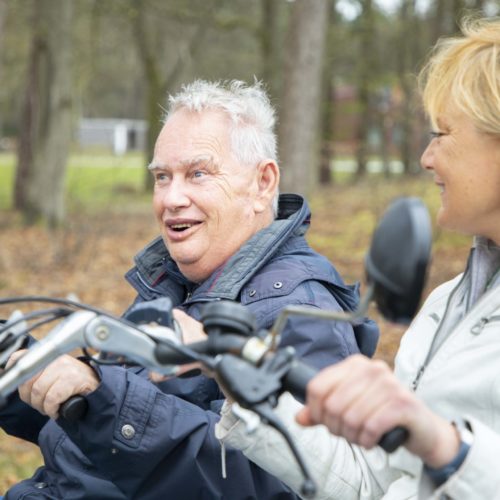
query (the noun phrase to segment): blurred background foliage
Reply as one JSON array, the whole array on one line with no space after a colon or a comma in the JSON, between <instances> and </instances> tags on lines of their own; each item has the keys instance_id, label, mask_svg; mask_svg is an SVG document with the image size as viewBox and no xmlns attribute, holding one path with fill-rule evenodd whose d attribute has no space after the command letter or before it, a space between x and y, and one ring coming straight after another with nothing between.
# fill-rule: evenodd
<instances>
[{"instance_id":1,"label":"blurred background foliage","mask_svg":"<svg viewBox=\"0 0 500 500\"><path fill-rule=\"evenodd\" d=\"M462 17L472 15L495 16L500 8L496 0L145 0L0 0L0 148L15 155L11 197L2 201L3 208L19 210L27 222L42 220L50 225L63 224L67 216L67 157L76 149L90 146L82 131L83 120L112 119L114 139L103 145L120 154L130 149L142 152L142 167L148 163L158 133L167 96L195 78L263 80L278 110L281 166L284 190L309 193L319 185L335 184L345 171L356 181L375 169L388 175L418 173L418 158L428 139L426 120L420 109L415 76L431 46L441 36L454 34ZM125 119L141 123L141 130L126 128ZM150 178L143 168L143 191L151 188ZM116 137L125 130L121 146Z\"/></svg>"}]
</instances>

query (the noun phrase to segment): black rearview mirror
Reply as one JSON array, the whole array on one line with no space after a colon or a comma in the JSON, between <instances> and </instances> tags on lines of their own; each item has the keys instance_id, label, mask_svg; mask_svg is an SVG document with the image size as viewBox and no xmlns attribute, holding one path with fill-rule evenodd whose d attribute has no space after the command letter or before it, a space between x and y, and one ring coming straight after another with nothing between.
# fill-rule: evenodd
<instances>
[{"instance_id":1,"label":"black rearview mirror","mask_svg":"<svg viewBox=\"0 0 500 500\"><path fill-rule=\"evenodd\" d=\"M424 204L417 198L400 198L392 203L383 216L373 235L370 248L365 260L365 267L368 284L373 285L373 293L372 298L382 315L387 319L394 322L405 324L409 323L417 311L425 283L426 271L430 260L431 246L431 224L428 212Z\"/></svg>"}]
</instances>

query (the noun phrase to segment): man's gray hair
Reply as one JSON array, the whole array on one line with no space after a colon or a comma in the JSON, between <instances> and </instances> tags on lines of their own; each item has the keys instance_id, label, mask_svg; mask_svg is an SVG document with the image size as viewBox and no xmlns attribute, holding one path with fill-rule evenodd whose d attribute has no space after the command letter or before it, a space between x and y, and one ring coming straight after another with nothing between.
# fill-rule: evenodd
<instances>
[{"instance_id":1,"label":"man's gray hair","mask_svg":"<svg viewBox=\"0 0 500 500\"><path fill-rule=\"evenodd\" d=\"M237 80L212 82L201 80L197 80L192 83L183 86L179 93L169 96L169 105L165 120L168 120L169 116L179 109L200 112L204 110L219 110L225 113L230 119L233 126L230 132L231 147L234 155L244 165L255 165L264 159L274 159L277 163L277 142L274 130L275 122L275 111L265 91L261 82L257 81L252 85L248 85L244 82Z\"/></svg>"},{"instance_id":2,"label":"man's gray hair","mask_svg":"<svg viewBox=\"0 0 500 500\"><path fill-rule=\"evenodd\" d=\"M177 94L168 96L169 105L165 117L165 122L175 112L181 109L199 112L206 110L219 110L223 112L230 118L232 125L230 132L230 138L232 151L238 161L244 165L255 166L264 159L271 159L278 163L277 152L277 139L274 129L276 121L275 111L261 82L256 80L253 85L248 85L244 82L238 80L210 82L203 80L196 80L192 83L184 85ZM272 202L273 213L276 218L278 211L278 199L279 195L278 190Z\"/></svg>"}]
</instances>

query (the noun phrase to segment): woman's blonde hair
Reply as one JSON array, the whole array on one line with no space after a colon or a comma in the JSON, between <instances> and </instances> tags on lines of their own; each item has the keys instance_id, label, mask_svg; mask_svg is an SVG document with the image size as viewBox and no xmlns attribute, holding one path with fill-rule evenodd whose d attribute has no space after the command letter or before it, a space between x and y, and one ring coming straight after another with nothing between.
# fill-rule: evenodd
<instances>
[{"instance_id":1,"label":"woman's blonde hair","mask_svg":"<svg viewBox=\"0 0 500 500\"><path fill-rule=\"evenodd\" d=\"M448 104L455 106L473 120L477 128L481 131L500 135L500 18L480 19L469 19L462 21L461 29L463 37L441 38L434 48L430 58L420 74L419 80L425 109L429 116L433 125L436 126L436 119Z\"/></svg>"}]
</instances>

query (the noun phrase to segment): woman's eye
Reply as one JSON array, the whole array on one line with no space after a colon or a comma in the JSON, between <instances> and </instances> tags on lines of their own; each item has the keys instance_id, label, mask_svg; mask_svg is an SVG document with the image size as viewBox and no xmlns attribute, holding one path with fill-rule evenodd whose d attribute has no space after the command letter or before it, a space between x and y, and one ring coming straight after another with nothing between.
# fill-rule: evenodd
<instances>
[{"instance_id":1,"label":"woman's eye","mask_svg":"<svg viewBox=\"0 0 500 500\"><path fill-rule=\"evenodd\" d=\"M444 133L437 131L432 131L431 130L430 135L432 139L441 137L441 136L445 135Z\"/></svg>"}]
</instances>

